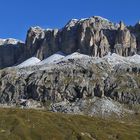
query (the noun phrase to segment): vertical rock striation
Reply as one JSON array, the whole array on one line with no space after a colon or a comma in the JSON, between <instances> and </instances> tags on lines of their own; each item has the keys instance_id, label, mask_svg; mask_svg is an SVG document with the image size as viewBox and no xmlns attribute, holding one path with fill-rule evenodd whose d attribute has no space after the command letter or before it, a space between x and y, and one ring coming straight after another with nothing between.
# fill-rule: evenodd
<instances>
[{"instance_id":1,"label":"vertical rock striation","mask_svg":"<svg viewBox=\"0 0 140 140\"><path fill-rule=\"evenodd\" d=\"M115 42L115 51L114 49L115 53L116 53L122 56L130 56L135 54L136 52L136 38L129 30L124 24L123 22L120 22L120 26L117 32L117 34Z\"/></svg>"},{"instance_id":2,"label":"vertical rock striation","mask_svg":"<svg viewBox=\"0 0 140 140\"><path fill-rule=\"evenodd\" d=\"M0 40L0 54L1 52L0 59L0 67L5 67L13 65L18 62L22 62L28 58L35 56L42 60L57 52L57 51L61 51L66 54L70 54L75 52L79 52L85 54L96 57L102 57L109 53L109 52L116 53L122 56L130 56L140 52L140 24L138 23L133 27L126 27L122 21L118 24L113 23L108 20L98 16L88 18L84 19L77 20L79 19L73 19L68 22L62 29L43 29L39 27L32 27L28 30L26 39L25 43L18 42L11 44L7 41L3 43L5 41ZM22 47L16 47L20 45ZM12 52L10 54L7 52Z\"/></svg>"}]
</instances>

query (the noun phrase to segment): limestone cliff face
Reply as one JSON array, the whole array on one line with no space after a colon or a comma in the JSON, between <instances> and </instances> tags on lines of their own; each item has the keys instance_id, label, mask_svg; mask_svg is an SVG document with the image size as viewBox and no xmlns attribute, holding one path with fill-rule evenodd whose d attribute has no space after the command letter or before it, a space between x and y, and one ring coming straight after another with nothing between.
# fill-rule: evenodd
<instances>
[{"instance_id":1,"label":"limestone cliff face","mask_svg":"<svg viewBox=\"0 0 140 140\"><path fill-rule=\"evenodd\" d=\"M137 44L137 53L140 54L140 20L134 27L130 26L132 27L129 27L130 31L135 35Z\"/></svg>"},{"instance_id":2,"label":"limestone cliff face","mask_svg":"<svg viewBox=\"0 0 140 140\"><path fill-rule=\"evenodd\" d=\"M137 52L136 49L136 45L137 47L136 42L136 38L133 33L132 35L130 32L126 27L123 22L120 22L120 26L117 32L117 34L115 44L115 48L114 46L115 50L114 51L118 54L122 56L129 56L133 55Z\"/></svg>"},{"instance_id":3,"label":"limestone cliff face","mask_svg":"<svg viewBox=\"0 0 140 140\"><path fill-rule=\"evenodd\" d=\"M106 20L102 19L98 17L92 17L92 18L80 20L72 20L67 24L62 32L62 37L61 42L62 40L62 45L60 45L61 49L68 54L78 51L81 53L86 54L93 56L99 56L101 57L105 55L109 52L109 49L110 45L108 40L105 34L104 35L104 30L108 30L110 28L115 28L113 24ZM67 46L69 47L64 47Z\"/></svg>"},{"instance_id":4,"label":"limestone cliff face","mask_svg":"<svg viewBox=\"0 0 140 140\"><path fill-rule=\"evenodd\" d=\"M45 58L46 58L59 50L58 45L58 40L57 36L58 31L57 29L53 30L49 29L45 30L40 28L41 27L37 27L33 28L30 28L27 34L26 43L25 42L26 48L26 52L25 52L29 58L30 55L30 57L34 55L35 56L42 60Z\"/></svg>"},{"instance_id":5,"label":"limestone cliff face","mask_svg":"<svg viewBox=\"0 0 140 140\"><path fill-rule=\"evenodd\" d=\"M28 55L34 55L35 53L38 49L40 45L43 45L41 44L43 39L44 39L45 35L44 30L39 27L32 28L32 26L28 31L27 33L26 42L25 42Z\"/></svg>"},{"instance_id":6,"label":"limestone cliff face","mask_svg":"<svg viewBox=\"0 0 140 140\"><path fill-rule=\"evenodd\" d=\"M66 54L70 54L76 52L78 52L92 56L101 57L105 56L109 52L116 53L122 56L130 56L140 52L140 23L137 24L133 27L129 27L125 26L123 22L120 22L120 24L115 24L106 19L98 16L94 16L86 19L77 20L77 19L70 20L62 29L43 29L39 27L32 27L28 30L26 40L24 44L19 42L20 43L11 44L7 40L4 44L2 40L0 40L0 54L1 52L0 59L0 66L1 68L13 65L17 63L25 60L30 57L35 56L42 60L57 52L57 51L61 51ZM20 45L22 47L16 47Z\"/></svg>"},{"instance_id":7,"label":"limestone cliff face","mask_svg":"<svg viewBox=\"0 0 140 140\"><path fill-rule=\"evenodd\" d=\"M36 107L36 103L44 107L49 106L51 111L59 112L78 113L83 112L90 115L95 114L100 111L109 113L112 111L121 115L124 103L127 107L131 106L140 105L140 61L139 63L140 56L135 54L140 52L140 25L139 23L132 27L126 27L122 21L120 24L115 24L101 17L94 16L94 17L79 20L75 19L71 20L61 29L43 29L39 27L32 27L28 30L25 43L12 39L5 39L7 40L0 39L0 68L6 68L0 70L0 104L12 105L25 107L32 106ZM49 63L45 59L45 63L41 64L38 63L51 55L61 57L61 59ZM28 59L22 66L9 67ZM32 59L29 57L37 57L41 60L36 58ZM59 51L60 51L62 55L59 53L52 55ZM135 55L132 57L121 57L124 56L130 56ZM37 59L37 63L33 61L35 59ZM73 54L68 56L64 54ZM31 105L32 102L35 105Z\"/></svg>"},{"instance_id":8,"label":"limestone cliff face","mask_svg":"<svg viewBox=\"0 0 140 140\"><path fill-rule=\"evenodd\" d=\"M120 22L120 24L115 24L111 22L106 19L99 17L95 16L93 17L79 20L75 19L70 20L66 25L65 27L60 30L54 29L56 30L45 30L38 27L32 28L28 31L26 42L26 47L29 49L30 55L34 55L41 59L45 58L53 54L58 51L61 51L66 54L70 54L77 51L78 52L89 55L98 57L102 57L109 53L110 52L114 52L120 55L125 56L130 56L136 54L138 45L136 35L129 30L123 23L124 22Z\"/></svg>"}]
</instances>

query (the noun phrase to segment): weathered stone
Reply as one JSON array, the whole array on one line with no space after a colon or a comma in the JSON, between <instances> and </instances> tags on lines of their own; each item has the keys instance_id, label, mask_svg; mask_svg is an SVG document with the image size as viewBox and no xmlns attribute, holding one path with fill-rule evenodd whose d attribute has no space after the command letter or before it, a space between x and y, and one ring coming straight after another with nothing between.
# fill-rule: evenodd
<instances>
[{"instance_id":1,"label":"weathered stone","mask_svg":"<svg viewBox=\"0 0 140 140\"><path fill-rule=\"evenodd\" d=\"M130 32L126 26L125 26L123 22L120 22L120 29L119 27L118 32L116 37L115 48L114 46L115 50L115 54L116 53L122 56L127 56L134 55L136 52L136 40L135 36L131 33Z\"/></svg>"},{"instance_id":2,"label":"weathered stone","mask_svg":"<svg viewBox=\"0 0 140 140\"><path fill-rule=\"evenodd\" d=\"M140 23L138 22L135 26L130 28L131 32L136 36L137 48L137 53L140 54Z\"/></svg>"},{"instance_id":3,"label":"weathered stone","mask_svg":"<svg viewBox=\"0 0 140 140\"><path fill-rule=\"evenodd\" d=\"M35 56L42 60L57 52L57 51L61 51L66 54L70 54L76 52L86 54L91 56L102 57L111 52L116 53L123 56L130 56L140 52L140 24L138 23L133 27L129 27L125 26L123 22L120 22L120 24L115 24L106 19L96 16L85 19L78 20L76 19L70 20L61 30L55 29L43 29L39 27L32 27L28 30L25 44L14 40L15 43L13 45L13 40L0 40L1 51L0 60L1 64L1 68L13 65L17 63L20 63L25 60L31 57ZM23 46L21 47L14 47L16 46ZM9 54L8 52L13 52ZM8 46L10 47L3 47Z\"/></svg>"},{"instance_id":4,"label":"weathered stone","mask_svg":"<svg viewBox=\"0 0 140 140\"><path fill-rule=\"evenodd\" d=\"M11 66L17 63L19 59L19 58L22 54L24 51L24 43L18 40L12 39L0 39L0 68L3 68Z\"/></svg>"}]
</instances>

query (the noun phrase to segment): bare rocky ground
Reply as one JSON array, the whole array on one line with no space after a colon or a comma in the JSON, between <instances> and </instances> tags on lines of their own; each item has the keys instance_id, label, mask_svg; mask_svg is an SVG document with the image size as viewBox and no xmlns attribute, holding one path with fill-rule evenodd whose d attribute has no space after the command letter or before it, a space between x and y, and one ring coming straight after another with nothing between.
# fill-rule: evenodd
<instances>
[{"instance_id":1,"label":"bare rocky ground","mask_svg":"<svg viewBox=\"0 0 140 140\"><path fill-rule=\"evenodd\" d=\"M140 88L140 65L139 61L133 61L138 59L140 55L136 55L131 57L122 57L118 55L114 54L109 54L103 58L93 57L77 53L71 55L63 58L50 64L37 65L25 67L11 67L4 69L0 71L0 102L6 106L14 106L24 108L39 108L46 109L53 112L59 112L71 114L80 114L93 116L93 115L105 117L112 115L116 115L118 117L124 116L126 114L133 114L139 112L140 96L139 90Z\"/></svg>"}]
</instances>

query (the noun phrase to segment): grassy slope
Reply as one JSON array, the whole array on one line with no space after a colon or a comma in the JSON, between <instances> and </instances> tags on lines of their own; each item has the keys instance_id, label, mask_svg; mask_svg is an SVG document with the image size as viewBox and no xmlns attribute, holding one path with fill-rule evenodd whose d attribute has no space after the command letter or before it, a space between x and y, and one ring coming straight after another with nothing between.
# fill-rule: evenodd
<instances>
[{"instance_id":1,"label":"grassy slope","mask_svg":"<svg viewBox=\"0 0 140 140\"><path fill-rule=\"evenodd\" d=\"M7 109L0 109L0 140L140 140L140 116L136 116L138 117L136 118L126 120L126 119L120 121L99 119L100 118L93 118L85 116L72 115L68 115L56 113L51 113L42 111L32 110Z\"/></svg>"}]
</instances>

